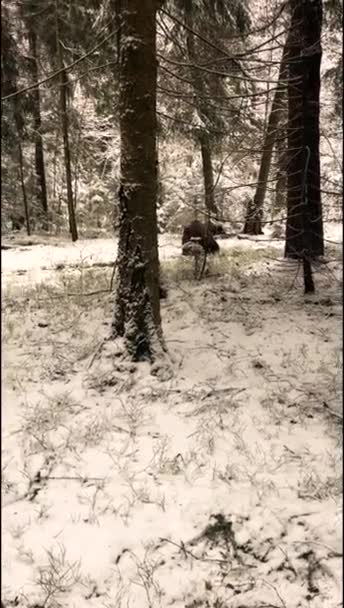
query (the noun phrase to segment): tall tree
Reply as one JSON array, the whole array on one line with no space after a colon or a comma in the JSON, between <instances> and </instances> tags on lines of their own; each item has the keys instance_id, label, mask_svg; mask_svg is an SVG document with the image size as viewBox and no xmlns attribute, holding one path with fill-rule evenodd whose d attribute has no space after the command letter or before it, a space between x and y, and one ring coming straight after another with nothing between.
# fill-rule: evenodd
<instances>
[{"instance_id":1,"label":"tall tree","mask_svg":"<svg viewBox=\"0 0 344 608\"><path fill-rule=\"evenodd\" d=\"M288 114L288 205L285 256L291 258L311 259L324 254L323 226L320 183L320 156L319 152L320 136L319 122L320 104L320 68L322 52L321 45L322 15L322 0L291 0L292 15L289 51Z\"/></svg>"},{"instance_id":2,"label":"tall tree","mask_svg":"<svg viewBox=\"0 0 344 608\"><path fill-rule=\"evenodd\" d=\"M64 158L67 194L67 200L69 224L69 229L73 242L77 240L78 236L75 212L72 179L71 156L69 138L69 119L68 108L69 96L68 92L69 84L64 62L62 42L60 39L60 20L58 0L55 6L55 24L56 46L56 62L60 72L60 88L59 92L60 106L60 112L63 140Z\"/></svg>"},{"instance_id":3,"label":"tall tree","mask_svg":"<svg viewBox=\"0 0 344 608\"><path fill-rule=\"evenodd\" d=\"M32 109L34 124L35 156L35 167L37 187L37 197L40 202L42 213L42 225L43 229L48 230L48 201L45 170L45 163L42 130L41 107L41 98L39 86L32 91ZM30 14L27 19L28 36L30 56L30 66L33 84L39 82L39 64L38 49L37 34L33 17Z\"/></svg>"},{"instance_id":4,"label":"tall tree","mask_svg":"<svg viewBox=\"0 0 344 608\"><path fill-rule=\"evenodd\" d=\"M205 207L210 217L219 213L215 202L214 183L211 136L206 126L209 121L207 105L205 101L205 88L203 84L202 74L196 65L197 61L194 36L192 30L194 29L193 16L193 0L184 0L185 22L187 27L186 32L186 42L188 58L190 65L190 69L195 95L196 106L200 121L204 126L200 129L198 138L200 145L202 161L205 198Z\"/></svg>"},{"instance_id":5,"label":"tall tree","mask_svg":"<svg viewBox=\"0 0 344 608\"><path fill-rule=\"evenodd\" d=\"M304 40L303 57L303 82L305 103L304 108L304 146L309 146L310 151L309 168L306 178L307 189L306 194L307 198L305 203L309 219L310 245L310 258L324 255L324 243L323 220L321 193L320 137L320 99L321 77L320 73L322 54L321 42L323 13L322 8L322 0L309 0L303 3Z\"/></svg>"},{"instance_id":6,"label":"tall tree","mask_svg":"<svg viewBox=\"0 0 344 608\"><path fill-rule=\"evenodd\" d=\"M4 96L11 95L10 99L6 100L2 108L2 126L4 126L4 132L2 136L5 141L9 142L12 132L15 139L15 146L9 144L12 149L17 161L23 200L24 214L26 225L27 235L31 234L29 205L25 181L23 143L25 132L25 127L23 103L23 99L17 95L18 86L17 86L19 74L18 68L19 58L19 51L12 30L11 13L7 6L3 3L1 9L1 72L2 90ZM18 218L13 214L14 221L18 223ZM15 126L11 128L11 122Z\"/></svg>"},{"instance_id":7,"label":"tall tree","mask_svg":"<svg viewBox=\"0 0 344 608\"><path fill-rule=\"evenodd\" d=\"M24 3L20 3L21 14L25 21L28 32L28 39L30 50L31 60L33 55L34 47L39 45L42 50L41 55L44 59L44 67L50 71L58 71L58 76L47 84L47 94L52 95L50 105L54 110L59 119L59 130L62 134L63 142L63 158L67 196L69 227L73 242L78 238L73 189L70 116L71 112L71 95L72 87L65 66L75 60L76 53L79 57L84 51L85 40L89 41L89 31L90 9L88 0L81 7L79 3L72 3L67 0L28 0ZM36 173L42 186L43 173L42 168L42 157L38 135L41 130L35 128L39 121L38 110L38 92L33 99L34 126L36 134ZM31 61L31 77L33 79L34 62Z\"/></svg>"},{"instance_id":8,"label":"tall tree","mask_svg":"<svg viewBox=\"0 0 344 608\"><path fill-rule=\"evenodd\" d=\"M124 337L127 350L133 361L148 360L153 362L163 355L164 348L160 316L159 273L156 202L157 191L156 148L156 87L157 73L156 50L156 3L151 0L121 0L120 70L121 183L119 191L120 221L119 242L117 265L118 270L112 331L113 338Z\"/></svg>"},{"instance_id":9,"label":"tall tree","mask_svg":"<svg viewBox=\"0 0 344 608\"><path fill-rule=\"evenodd\" d=\"M286 82L288 67L287 58L289 47L289 35L284 46L279 72L277 88L274 95L268 120L264 140L263 149L258 176L256 192L253 201L249 200L243 233L258 235L263 233L262 228L262 216L263 208L274 145L278 131L278 127L283 109L283 100L286 90Z\"/></svg>"}]
</instances>

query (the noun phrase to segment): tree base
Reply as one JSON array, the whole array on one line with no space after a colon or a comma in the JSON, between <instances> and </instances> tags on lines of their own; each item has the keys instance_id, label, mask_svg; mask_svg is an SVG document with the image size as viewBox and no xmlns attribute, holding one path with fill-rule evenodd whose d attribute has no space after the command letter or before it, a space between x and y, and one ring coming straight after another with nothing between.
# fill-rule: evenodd
<instances>
[{"instance_id":1,"label":"tree base","mask_svg":"<svg viewBox=\"0 0 344 608\"><path fill-rule=\"evenodd\" d=\"M304 293L306 294L315 293L315 286L314 286L312 270L311 261L309 258L304 256L303 259L303 264L304 286Z\"/></svg>"},{"instance_id":2,"label":"tree base","mask_svg":"<svg viewBox=\"0 0 344 608\"><path fill-rule=\"evenodd\" d=\"M136 251L125 251L124 255L119 257L118 270L118 277L114 315L112 325L112 338L120 337L124 338L125 349L133 362L147 361L153 363L160 360L166 351L160 324L153 310L151 287L149 289L146 265L142 260L142 253L140 247L136 247ZM163 285L158 284L159 297L167 297L167 292ZM130 263L125 262L130 258Z\"/></svg>"},{"instance_id":3,"label":"tree base","mask_svg":"<svg viewBox=\"0 0 344 608\"><path fill-rule=\"evenodd\" d=\"M289 252L285 251L284 254L284 258L287 259L299 260L302 261L303 259L303 253L301 252L302 253ZM321 263L322 262L324 258L324 254L322 253L314 253L311 255L307 257L313 262L317 262Z\"/></svg>"}]
</instances>

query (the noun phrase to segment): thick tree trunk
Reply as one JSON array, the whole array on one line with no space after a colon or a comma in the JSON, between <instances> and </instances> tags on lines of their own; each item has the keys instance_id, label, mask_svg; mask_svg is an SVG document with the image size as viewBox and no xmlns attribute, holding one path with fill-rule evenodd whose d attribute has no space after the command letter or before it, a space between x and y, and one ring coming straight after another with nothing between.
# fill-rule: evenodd
<instances>
[{"instance_id":1,"label":"thick tree trunk","mask_svg":"<svg viewBox=\"0 0 344 608\"><path fill-rule=\"evenodd\" d=\"M304 186L302 191L303 231L303 259L304 289L305 293L314 293L315 289L312 271L312 259L323 253L322 215L320 193L320 165L319 152L320 140L319 125L320 73L321 56L322 0L303 3L300 15L303 25L302 53L301 51L303 74L303 147L306 156L305 162ZM315 226L319 227L321 221L320 233L315 232Z\"/></svg>"},{"instance_id":2,"label":"thick tree trunk","mask_svg":"<svg viewBox=\"0 0 344 608\"><path fill-rule=\"evenodd\" d=\"M268 121L265 136L256 192L253 201L249 201L246 216L243 233L256 235L263 234L262 225L263 208L274 145L276 138L277 130L283 108L282 104L286 89L285 81L287 76L287 56L289 43L287 38L284 48L280 66L277 89L274 96Z\"/></svg>"},{"instance_id":3,"label":"thick tree trunk","mask_svg":"<svg viewBox=\"0 0 344 608\"><path fill-rule=\"evenodd\" d=\"M35 147L35 165L37 185L37 195L41 205L43 216L42 226L44 230L48 230L48 203L46 183L45 170L44 153L42 133L41 112L40 91L38 86L33 91L33 111L34 125ZM29 42L31 58L31 69L33 82L37 83L39 79L38 68L37 45L37 37L32 23L29 23Z\"/></svg>"},{"instance_id":4,"label":"thick tree trunk","mask_svg":"<svg viewBox=\"0 0 344 608\"><path fill-rule=\"evenodd\" d=\"M199 136L201 151L203 173L205 197L205 207L208 213L209 219L218 216L218 210L215 201L214 176L212 158L212 148L209 134L203 129ZM204 100L204 88L200 72L196 69L191 67L190 70L195 95L197 111L202 124L207 122L207 109ZM186 42L189 64L195 64L196 60L196 54L194 36L192 32L193 27L192 10L193 12L192 0L185 0L184 11L185 9L185 20L189 29L186 30Z\"/></svg>"},{"instance_id":5,"label":"thick tree trunk","mask_svg":"<svg viewBox=\"0 0 344 608\"><path fill-rule=\"evenodd\" d=\"M320 88L321 84L320 71L322 53L321 42L322 20L322 0L318 0L314 2L308 2L304 19L307 32L306 45L304 56L304 86L307 96L307 104L305 110L305 140L311 151L307 181L307 203L309 211L310 254L312 258L324 255L324 236L320 181L321 177L320 156Z\"/></svg>"},{"instance_id":6,"label":"thick tree trunk","mask_svg":"<svg viewBox=\"0 0 344 608\"><path fill-rule=\"evenodd\" d=\"M321 0L315 2L292 0L292 24L291 31L288 94L288 205L285 256L289 258L302 259L311 259L324 253L321 196L320 191L319 124L319 109L322 13ZM305 162L308 154L307 168Z\"/></svg>"},{"instance_id":7,"label":"thick tree trunk","mask_svg":"<svg viewBox=\"0 0 344 608\"><path fill-rule=\"evenodd\" d=\"M288 187L287 200L287 217L286 234L285 257L298 259L302 257L303 249L302 191L302 179L304 170L302 149L303 143L303 119L302 96L302 68L300 58L301 47L300 32L300 17L294 8L292 15L291 32L289 47L289 53L290 57L288 79L288 149L287 182Z\"/></svg>"},{"instance_id":8,"label":"thick tree trunk","mask_svg":"<svg viewBox=\"0 0 344 608\"><path fill-rule=\"evenodd\" d=\"M131 358L136 361L143 360L155 361L163 356L164 348L161 326L159 288L159 270L156 203L157 187L156 154L156 82L157 74L156 51L156 9L151 0L122 0L121 9L120 97L121 165L121 184L119 192L120 224L117 266L118 270L112 331L113 337L124 337L127 350Z\"/></svg>"}]
</instances>

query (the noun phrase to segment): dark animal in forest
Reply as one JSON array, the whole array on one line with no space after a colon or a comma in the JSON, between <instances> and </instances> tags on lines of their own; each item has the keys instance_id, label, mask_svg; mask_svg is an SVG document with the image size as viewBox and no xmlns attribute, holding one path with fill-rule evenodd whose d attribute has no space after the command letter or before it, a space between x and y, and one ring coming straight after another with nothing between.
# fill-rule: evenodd
<instances>
[{"instance_id":1,"label":"dark animal in forest","mask_svg":"<svg viewBox=\"0 0 344 608\"><path fill-rule=\"evenodd\" d=\"M182 240L182 255L190 255L190 248L186 245L193 242L199 244L207 254L215 254L220 251L220 247L214 237L215 235L223 233L223 227L220 225L216 225L212 223L203 223L197 220L195 220L183 228Z\"/></svg>"},{"instance_id":2,"label":"dark animal in forest","mask_svg":"<svg viewBox=\"0 0 344 608\"><path fill-rule=\"evenodd\" d=\"M10 216L10 220L12 224L12 230L15 231L20 231L24 225L25 224L25 220L24 216L17 214L19 215L14 215L14 214Z\"/></svg>"},{"instance_id":3,"label":"dark animal in forest","mask_svg":"<svg viewBox=\"0 0 344 608\"><path fill-rule=\"evenodd\" d=\"M159 295L160 299L166 299L168 294L167 291L166 287L160 284L159 289Z\"/></svg>"},{"instance_id":4,"label":"dark animal in forest","mask_svg":"<svg viewBox=\"0 0 344 608\"><path fill-rule=\"evenodd\" d=\"M166 278L163 271L162 271L160 266L159 277L159 296L161 300L167 298L168 296L168 289L166 281Z\"/></svg>"}]
</instances>

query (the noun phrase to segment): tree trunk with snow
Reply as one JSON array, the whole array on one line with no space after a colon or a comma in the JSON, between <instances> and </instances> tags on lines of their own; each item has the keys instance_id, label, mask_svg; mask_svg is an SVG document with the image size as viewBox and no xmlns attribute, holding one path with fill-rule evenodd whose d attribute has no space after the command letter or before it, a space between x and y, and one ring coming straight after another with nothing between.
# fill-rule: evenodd
<instances>
[{"instance_id":1,"label":"tree trunk with snow","mask_svg":"<svg viewBox=\"0 0 344 608\"><path fill-rule=\"evenodd\" d=\"M164 347L161 326L159 288L159 270L156 203L157 189L156 146L156 85L157 73L156 50L156 5L152 0L122 0L121 7L120 97L121 167L121 184L119 192L120 223L117 268L118 269L112 330L113 337L124 337L126 348L133 361L148 360L153 362L163 355Z\"/></svg>"},{"instance_id":2,"label":"tree trunk with snow","mask_svg":"<svg viewBox=\"0 0 344 608\"><path fill-rule=\"evenodd\" d=\"M277 88L275 92L267 125L265 136L256 192L253 201L249 201L246 216L243 233L255 235L263 234L262 225L263 208L273 151L283 106L282 105L283 99L286 89L285 81L287 76L287 67L288 37L284 47L279 74Z\"/></svg>"}]
</instances>

